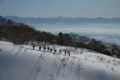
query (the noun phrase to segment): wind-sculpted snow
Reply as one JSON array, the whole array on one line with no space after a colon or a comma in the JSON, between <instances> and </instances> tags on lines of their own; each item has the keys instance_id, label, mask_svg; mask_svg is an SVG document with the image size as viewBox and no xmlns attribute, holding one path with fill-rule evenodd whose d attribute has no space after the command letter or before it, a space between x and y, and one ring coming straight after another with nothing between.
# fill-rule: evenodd
<instances>
[{"instance_id":1,"label":"wind-sculpted snow","mask_svg":"<svg viewBox=\"0 0 120 80\"><path fill-rule=\"evenodd\" d=\"M30 45L13 45L13 44L8 42L0 41L0 50L1 48L0 55L0 80L120 80L119 73L120 75L120 59L114 58L108 56L102 55L98 53L89 51L90 50L84 49L76 48L60 46L56 45L50 45L50 47L53 47L57 49L57 50L62 49L62 50L67 49L69 49L71 53L71 55L69 56L67 55L65 56L63 51L59 56L58 54L58 50L57 52L54 56L52 53L52 52L42 50L40 51L39 51L37 46L34 51Z\"/></svg>"}]
</instances>

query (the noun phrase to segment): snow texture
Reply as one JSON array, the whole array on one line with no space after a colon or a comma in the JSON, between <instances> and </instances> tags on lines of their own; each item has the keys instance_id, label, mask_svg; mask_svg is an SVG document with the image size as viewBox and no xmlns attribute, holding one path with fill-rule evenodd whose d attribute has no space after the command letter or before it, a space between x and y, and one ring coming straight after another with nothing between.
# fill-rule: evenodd
<instances>
[{"instance_id":1,"label":"snow texture","mask_svg":"<svg viewBox=\"0 0 120 80\"><path fill-rule=\"evenodd\" d=\"M69 47L62 46L56 45L48 45L49 47L58 49L57 50L57 52L54 56L53 52L45 51L42 49L43 50L39 51L38 46L33 50L31 45L15 45L9 42L1 41L0 42L0 80L120 80L120 76L119 78L120 72L120 59L115 58L100 54L101 53L94 52L86 49ZM70 50L71 55L65 55L63 51L66 50L64 49ZM63 52L59 55L58 55L60 48L62 51Z\"/></svg>"}]
</instances>

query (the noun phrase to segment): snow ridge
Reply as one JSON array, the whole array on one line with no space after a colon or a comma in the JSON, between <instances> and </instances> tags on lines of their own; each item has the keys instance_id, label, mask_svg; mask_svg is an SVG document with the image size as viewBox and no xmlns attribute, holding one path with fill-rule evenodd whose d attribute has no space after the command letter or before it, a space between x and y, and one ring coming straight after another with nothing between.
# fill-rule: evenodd
<instances>
[{"instance_id":1,"label":"snow ridge","mask_svg":"<svg viewBox=\"0 0 120 80\"><path fill-rule=\"evenodd\" d=\"M3 41L0 41L0 50L1 48L0 55L0 80L120 80L119 73L120 75L120 59L115 58L104 55L94 52L92 52L86 49L77 48L60 46L58 45L55 46L57 50L62 49L66 49L66 48L71 50L71 56L66 55L65 57L64 52L62 52L59 56L58 53L54 55L52 52L42 50L40 51L39 51L37 46L34 51L30 45L14 45L11 43ZM50 45L48 46L52 47L55 45Z\"/></svg>"}]
</instances>

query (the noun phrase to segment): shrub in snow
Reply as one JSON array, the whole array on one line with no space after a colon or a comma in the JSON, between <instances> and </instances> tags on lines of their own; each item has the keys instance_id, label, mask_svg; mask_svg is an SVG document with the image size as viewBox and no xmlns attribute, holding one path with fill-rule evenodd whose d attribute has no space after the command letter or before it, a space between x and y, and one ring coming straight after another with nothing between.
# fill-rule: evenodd
<instances>
[{"instance_id":1,"label":"shrub in snow","mask_svg":"<svg viewBox=\"0 0 120 80\"><path fill-rule=\"evenodd\" d=\"M112 56L115 58L117 58L117 56L115 55Z\"/></svg>"},{"instance_id":2,"label":"shrub in snow","mask_svg":"<svg viewBox=\"0 0 120 80\"><path fill-rule=\"evenodd\" d=\"M109 66L109 64L107 64L106 67L107 69Z\"/></svg>"},{"instance_id":3,"label":"shrub in snow","mask_svg":"<svg viewBox=\"0 0 120 80\"><path fill-rule=\"evenodd\" d=\"M104 61L106 60L102 57L101 56L100 61Z\"/></svg>"},{"instance_id":4,"label":"shrub in snow","mask_svg":"<svg viewBox=\"0 0 120 80\"><path fill-rule=\"evenodd\" d=\"M84 50L82 48L80 51L80 54L82 54Z\"/></svg>"},{"instance_id":5,"label":"shrub in snow","mask_svg":"<svg viewBox=\"0 0 120 80\"><path fill-rule=\"evenodd\" d=\"M91 57L91 55L88 56Z\"/></svg>"},{"instance_id":6,"label":"shrub in snow","mask_svg":"<svg viewBox=\"0 0 120 80\"><path fill-rule=\"evenodd\" d=\"M110 68L112 69L110 70L115 71L113 67Z\"/></svg>"},{"instance_id":7,"label":"shrub in snow","mask_svg":"<svg viewBox=\"0 0 120 80\"><path fill-rule=\"evenodd\" d=\"M88 60L86 56L85 59L86 60Z\"/></svg>"}]
</instances>

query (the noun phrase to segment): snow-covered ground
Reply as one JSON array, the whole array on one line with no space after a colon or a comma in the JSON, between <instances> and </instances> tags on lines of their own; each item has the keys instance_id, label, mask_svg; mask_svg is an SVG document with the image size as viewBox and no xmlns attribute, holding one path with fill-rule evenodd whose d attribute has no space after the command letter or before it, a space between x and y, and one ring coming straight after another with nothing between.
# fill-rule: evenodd
<instances>
[{"instance_id":1,"label":"snow-covered ground","mask_svg":"<svg viewBox=\"0 0 120 80\"><path fill-rule=\"evenodd\" d=\"M38 49L38 45L33 51L32 46L28 45L13 45L12 43L3 41L0 41L0 80L120 80L120 59L115 58L104 55L84 49L77 48L67 47L56 45L49 45L49 47L58 49L57 50L57 52L54 56L53 52L45 51L42 49L40 52ZM70 50L71 56L65 55L63 51L62 54L58 55L58 50L60 50L61 48L62 50L66 49Z\"/></svg>"}]
</instances>

